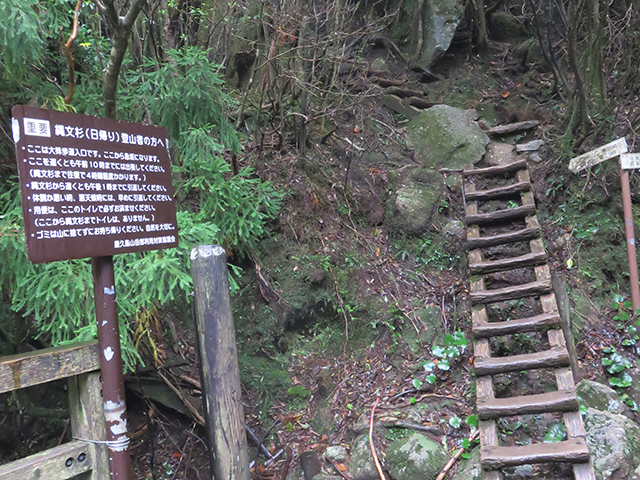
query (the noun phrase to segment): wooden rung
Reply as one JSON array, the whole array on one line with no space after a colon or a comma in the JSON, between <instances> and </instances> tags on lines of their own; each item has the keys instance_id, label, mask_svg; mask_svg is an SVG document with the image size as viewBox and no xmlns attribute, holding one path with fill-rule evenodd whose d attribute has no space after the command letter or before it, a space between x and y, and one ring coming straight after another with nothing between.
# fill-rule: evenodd
<instances>
[{"instance_id":1,"label":"wooden rung","mask_svg":"<svg viewBox=\"0 0 640 480\"><path fill-rule=\"evenodd\" d=\"M558 313L550 313L529 317L505 321L479 324L473 326L473 333L475 338L489 338L498 336L509 335L534 331L549 327L554 327L560 325L561 321L560 317Z\"/></svg>"},{"instance_id":2,"label":"wooden rung","mask_svg":"<svg viewBox=\"0 0 640 480\"><path fill-rule=\"evenodd\" d=\"M535 252L515 257L498 260L475 263L470 263L469 267L471 274L483 274L520 268L545 264L547 260L546 252L542 251L543 252Z\"/></svg>"},{"instance_id":3,"label":"wooden rung","mask_svg":"<svg viewBox=\"0 0 640 480\"><path fill-rule=\"evenodd\" d=\"M515 195L531 189L531 182L518 182L511 185L493 188L493 189L470 192L465 192L465 197L467 201L486 201Z\"/></svg>"},{"instance_id":4,"label":"wooden rung","mask_svg":"<svg viewBox=\"0 0 640 480\"><path fill-rule=\"evenodd\" d=\"M589 461L589 451L584 439L572 439L566 441L550 443L542 443L522 446L504 447L495 446L491 447L481 447L481 464L484 469L491 470L509 466L514 466L528 464L558 462L585 463Z\"/></svg>"},{"instance_id":5,"label":"wooden rung","mask_svg":"<svg viewBox=\"0 0 640 480\"><path fill-rule=\"evenodd\" d=\"M526 216L534 214L536 210L535 204L528 204L517 207L505 209L486 213L481 213L470 215L466 215L466 225L481 225L504 222L525 218Z\"/></svg>"},{"instance_id":6,"label":"wooden rung","mask_svg":"<svg viewBox=\"0 0 640 480\"><path fill-rule=\"evenodd\" d=\"M497 175L514 171L520 170L526 168L526 162L524 159L504 165L497 166L478 169L467 169L463 170L463 176L492 175Z\"/></svg>"},{"instance_id":7,"label":"wooden rung","mask_svg":"<svg viewBox=\"0 0 640 480\"><path fill-rule=\"evenodd\" d=\"M477 376L490 375L525 370L548 368L563 367L569 365L569 355L567 350L563 348L551 348L551 349L533 353L524 354L502 357L480 358L476 357L474 364L475 372Z\"/></svg>"},{"instance_id":8,"label":"wooden rung","mask_svg":"<svg viewBox=\"0 0 640 480\"><path fill-rule=\"evenodd\" d=\"M494 419L507 416L524 415L552 412L564 412L578 409L579 405L575 390L559 390L547 393L507 398L479 399L477 400L478 417L483 420Z\"/></svg>"},{"instance_id":9,"label":"wooden rung","mask_svg":"<svg viewBox=\"0 0 640 480\"><path fill-rule=\"evenodd\" d=\"M467 239L468 247L470 250L489 247L499 245L519 242L528 241L537 238L540 234L540 228L527 228L511 232L485 237L472 237L467 234Z\"/></svg>"},{"instance_id":10,"label":"wooden rung","mask_svg":"<svg viewBox=\"0 0 640 480\"><path fill-rule=\"evenodd\" d=\"M547 279L544 280L513 286L492 290L482 290L470 292L470 298L473 304L484 304L517 299L545 294L551 292L551 281Z\"/></svg>"}]
</instances>

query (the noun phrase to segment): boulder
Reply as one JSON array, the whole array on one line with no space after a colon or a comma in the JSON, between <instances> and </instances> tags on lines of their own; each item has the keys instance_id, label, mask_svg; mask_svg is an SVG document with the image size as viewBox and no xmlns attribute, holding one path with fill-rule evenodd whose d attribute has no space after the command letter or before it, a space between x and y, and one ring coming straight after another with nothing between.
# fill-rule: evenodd
<instances>
[{"instance_id":1,"label":"boulder","mask_svg":"<svg viewBox=\"0 0 640 480\"><path fill-rule=\"evenodd\" d=\"M516 149L514 145L499 142L491 141L488 146L486 154L482 163L488 166L495 166L508 164L516 161Z\"/></svg>"},{"instance_id":2,"label":"boulder","mask_svg":"<svg viewBox=\"0 0 640 480\"><path fill-rule=\"evenodd\" d=\"M379 475L375 465L369 443L369 438L367 434L358 436L354 439L351 454L351 458L349 462L349 468L352 480L375 480L379 478Z\"/></svg>"},{"instance_id":3,"label":"boulder","mask_svg":"<svg viewBox=\"0 0 640 480\"><path fill-rule=\"evenodd\" d=\"M386 465L391 476L396 480L435 480L438 475L446 464L448 460L448 453L442 445L419 433L414 434L402 439L393 442L389 445L386 456Z\"/></svg>"},{"instance_id":4,"label":"boulder","mask_svg":"<svg viewBox=\"0 0 640 480\"><path fill-rule=\"evenodd\" d=\"M400 188L387 202L386 221L389 230L394 233L404 233L412 235L421 233L429 227L433 214L437 211L444 184L444 178L439 172L429 169L419 168L413 170L408 174Z\"/></svg>"},{"instance_id":5,"label":"boulder","mask_svg":"<svg viewBox=\"0 0 640 480\"><path fill-rule=\"evenodd\" d=\"M433 64L444 55L450 46L456 30L464 15L465 9L464 10L465 2L457 0L431 0L424 3L422 15L423 21L422 29L423 35L423 46L421 54L416 61L412 63L411 67L423 69L428 71Z\"/></svg>"},{"instance_id":6,"label":"boulder","mask_svg":"<svg viewBox=\"0 0 640 480\"><path fill-rule=\"evenodd\" d=\"M496 11L490 15L488 26L488 33L490 38L496 41L505 42L522 39L523 37L527 36L527 32L523 25L512 15L503 11Z\"/></svg>"},{"instance_id":7,"label":"boulder","mask_svg":"<svg viewBox=\"0 0 640 480\"><path fill-rule=\"evenodd\" d=\"M457 239L457 240L464 241L466 240L466 229L463 222L459 220L451 220L443 227L442 232L445 236L447 235Z\"/></svg>"},{"instance_id":8,"label":"boulder","mask_svg":"<svg viewBox=\"0 0 640 480\"><path fill-rule=\"evenodd\" d=\"M600 383L585 379L580 382L576 389L581 405L587 408L593 408L602 411L607 411L611 413L622 415L632 418L631 413L626 405L622 401L616 391Z\"/></svg>"},{"instance_id":9,"label":"boulder","mask_svg":"<svg viewBox=\"0 0 640 480\"><path fill-rule=\"evenodd\" d=\"M474 121L477 116L476 110L464 110L445 105L436 105L424 111L410 122L407 127L407 144L415 150L416 159L427 168L435 168L444 167L454 169L461 169L465 164L479 162L482 158L489 140L488 136Z\"/></svg>"},{"instance_id":10,"label":"boulder","mask_svg":"<svg viewBox=\"0 0 640 480\"><path fill-rule=\"evenodd\" d=\"M593 408L588 408L584 419L584 423L587 436L587 441L597 480L611 479L615 480L630 479L640 464L640 427L631 420L626 417L606 411L600 411Z\"/></svg>"}]
</instances>

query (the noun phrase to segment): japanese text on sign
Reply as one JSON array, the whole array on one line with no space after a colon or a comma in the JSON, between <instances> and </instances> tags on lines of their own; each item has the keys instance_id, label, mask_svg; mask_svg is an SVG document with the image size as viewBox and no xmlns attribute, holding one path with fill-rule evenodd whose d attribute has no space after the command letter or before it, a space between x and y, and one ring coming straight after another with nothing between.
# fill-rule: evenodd
<instances>
[{"instance_id":1,"label":"japanese text on sign","mask_svg":"<svg viewBox=\"0 0 640 480\"><path fill-rule=\"evenodd\" d=\"M574 158L570 161L569 168L572 172L577 172L586 168L593 166L606 160L627 152L628 150L626 139L623 137L619 139L579 156Z\"/></svg>"},{"instance_id":2,"label":"japanese text on sign","mask_svg":"<svg viewBox=\"0 0 640 480\"><path fill-rule=\"evenodd\" d=\"M13 109L13 131L19 171L28 257L34 263L76 258L92 257L177 246L178 236L166 131L158 127L120 122L114 120L18 106Z\"/></svg>"}]
</instances>

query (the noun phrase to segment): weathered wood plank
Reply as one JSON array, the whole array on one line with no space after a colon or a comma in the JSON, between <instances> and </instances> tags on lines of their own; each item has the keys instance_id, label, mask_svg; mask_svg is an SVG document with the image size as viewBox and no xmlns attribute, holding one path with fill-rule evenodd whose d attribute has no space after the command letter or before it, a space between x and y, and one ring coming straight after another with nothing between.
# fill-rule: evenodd
<instances>
[{"instance_id":1,"label":"weathered wood plank","mask_svg":"<svg viewBox=\"0 0 640 480\"><path fill-rule=\"evenodd\" d=\"M492 290L485 290L474 292L470 292L470 298L473 304L484 304L517 299L549 293L551 289L551 282L548 280L544 280Z\"/></svg>"},{"instance_id":2,"label":"weathered wood plank","mask_svg":"<svg viewBox=\"0 0 640 480\"><path fill-rule=\"evenodd\" d=\"M465 192L466 198L467 200L480 201L484 201L506 197L512 196L532 188L530 182L518 182L514 184L495 188L488 190L483 190L472 192Z\"/></svg>"},{"instance_id":3,"label":"weathered wood plank","mask_svg":"<svg viewBox=\"0 0 640 480\"><path fill-rule=\"evenodd\" d=\"M57 480L67 480L91 470L93 461L93 446L89 443L78 441L72 441L65 444L4 465L0 466L0 480L32 480L36 479Z\"/></svg>"},{"instance_id":4,"label":"weathered wood plank","mask_svg":"<svg viewBox=\"0 0 640 480\"><path fill-rule=\"evenodd\" d=\"M562 390L547 393L514 397L493 399L478 399L477 406L479 418L484 420L495 419L506 416L523 415L553 412L563 412L577 409L579 406L575 390Z\"/></svg>"},{"instance_id":5,"label":"weathered wood plank","mask_svg":"<svg viewBox=\"0 0 640 480\"><path fill-rule=\"evenodd\" d=\"M628 146L625 137L622 137L601 147L574 158L570 161L568 169L573 172L577 172L586 168L593 166L606 160L627 152L628 150Z\"/></svg>"},{"instance_id":6,"label":"weathered wood plank","mask_svg":"<svg viewBox=\"0 0 640 480\"><path fill-rule=\"evenodd\" d=\"M102 441L106 441L106 431L104 409L104 402L101 392L100 372L92 372L87 374L72 377L68 378L68 390L70 406L70 415L71 431L74 438ZM102 480L110 478L108 453L106 444L94 444L93 467L91 472L86 473L82 480Z\"/></svg>"},{"instance_id":7,"label":"weathered wood plank","mask_svg":"<svg viewBox=\"0 0 640 480\"><path fill-rule=\"evenodd\" d=\"M0 393L3 393L85 373L98 370L99 366L97 341L91 341L56 347L19 355L0 357Z\"/></svg>"},{"instance_id":8,"label":"weathered wood plank","mask_svg":"<svg viewBox=\"0 0 640 480\"><path fill-rule=\"evenodd\" d=\"M589 461L589 452L586 443L583 439L573 439L565 441L552 443L540 443L523 446L507 447L485 447L481 448L481 461L483 468L491 469L528 464L556 462L560 462L581 463Z\"/></svg>"},{"instance_id":9,"label":"weathered wood plank","mask_svg":"<svg viewBox=\"0 0 640 480\"><path fill-rule=\"evenodd\" d=\"M475 338L489 338L499 336L536 331L541 329L559 326L561 321L559 314L550 313L529 317L505 321L488 323L481 325L473 324L473 333Z\"/></svg>"},{"instance_id":10,"label":"weathered wood plank","mask_svg":"<svg viewBox=\"0 0 640 480\"><path fill-rule=\"evenodd\" d=\"M577 463L573 465L574 476L575 480L596 480L595 472L590 462L584 463Z\"/></svg>"},{"instance_id":11,"label":"weathered wood plank","mask_svg":"<svg viewBox=\"0 0 640 480\"><path fill-rule=\"evenodd\" d=\"M498 175L524 169L526 168L526 160L521 160L507 164L477 169L469 167L465 167L462 174L466 177L470 176L487 175L485 176L494 175Z\"/></svg>"},{"instance_id":12,"label":"weathered wood plank","mask_svg":"<svg viewBox=\"0 0 640 480\"><path fill-rule=\"evenodd\" d=\"M496 126L489 129L487 133L491 135L504 135L520 131L529 130L539 125L539 121L535 120L530 120L528 121L518 122L514 123Z\"/></svg>"},{"instance_id":13,"label":"weathered wood plank","mask_svg":"<svg viewBox=\"0 0 640 480\"><path fill-rule=\"evenodd\" d=\"M563 348L552 348L548 350L532 353L516 355L505 357L494 357L486 359L482 359L476 358L474 362L475 369L477 376L486 375L490 375L515 371L527 370L543 368L549 368L560 367L569 365L568 351Z\"/></svg>"},{"instance_id":14,"label":"weathered wood plank","mask_svg":"<svg viewBox=\"0 0 640 480\"><path fill-rule=\"evenodd\" d=\"M545 251L541 252L535 252L515 257L507 258L499 260L471 263L469 264L469 268L472 274L486 274L494 272L509 270L513 269L546 264L547 258Z\"/></svg>"},{"instance_id":15,"label":"weathered wood plank","mask_svg":"<svg viewBox=\"0 0 640 480\"><path fill-rule=\"evenodd\" d=\"M540 228L528 228L519 230L485 237L471 237L467 236L468 249L472 249L485 248L498 245L527 241L536 238L540 235Z\"/></svg>"},{"instance_id":16,"label":"weathered wood plank","mask_svg":"<svg viewBox=\"0 0 640 480\"><path fill-rule=\"evenodd\" d=\"M498 223L520 219L521 219L529 215L535 214L535 205L529 204L513 208L494 211L492 212L475 214L475 215L466 215L466 225L484 225L494 223Z\"/></svg>"}]
</instances>

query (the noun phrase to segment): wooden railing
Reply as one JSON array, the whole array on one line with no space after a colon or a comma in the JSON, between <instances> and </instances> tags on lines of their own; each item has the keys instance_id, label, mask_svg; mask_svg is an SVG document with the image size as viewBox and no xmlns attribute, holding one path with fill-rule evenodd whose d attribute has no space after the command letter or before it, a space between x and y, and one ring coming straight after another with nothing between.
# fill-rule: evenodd
<instances>
[{"instance_id":1,"label":"wooden railing","mask_svg":"<svg viewBox=\"0 0 640 480\"><path fill-rule=\"evenodd\" d=\"M36 385L66 378L68 383L68 390L70 406L70 421L73 440L65 444L4 465L0 466L0 480L29 480L33 479L64 480L74 478L85 480L106 480L110 478L109 472L104 415L104 407L102 398L97 343L93 341L42 350L31 353L0 358L0 394Z\"/></svg>"}]
</instances>

